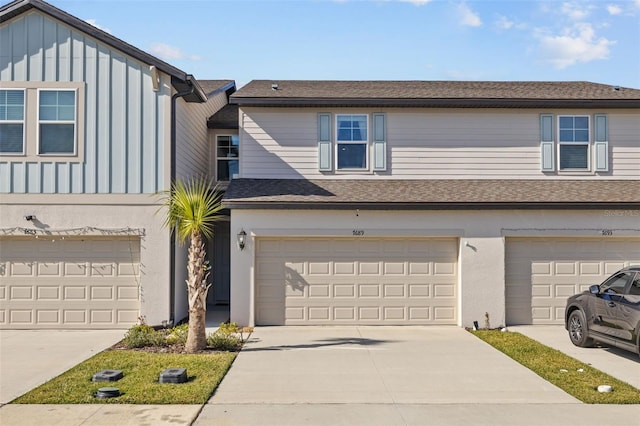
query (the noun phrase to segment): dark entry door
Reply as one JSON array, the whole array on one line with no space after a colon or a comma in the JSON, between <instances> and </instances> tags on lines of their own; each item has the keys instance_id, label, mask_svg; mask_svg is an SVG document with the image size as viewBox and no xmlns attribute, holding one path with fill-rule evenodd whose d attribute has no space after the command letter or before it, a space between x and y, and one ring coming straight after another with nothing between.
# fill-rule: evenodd
<instances>
[{"instance_id":1,"label":"dark entry door","mask_svg":"<svg viewBox=\"0 0 640 426\"><path fill-rule=\"evenodd\" d=\"M213 269L211 277L213 284L209 291L208 302L217 305L224 305L229 304L230 298L230 222L226 221L220 221L215 224L214 233L213 246L209 253L209 259Z\"/></svg>"}]
</instances>

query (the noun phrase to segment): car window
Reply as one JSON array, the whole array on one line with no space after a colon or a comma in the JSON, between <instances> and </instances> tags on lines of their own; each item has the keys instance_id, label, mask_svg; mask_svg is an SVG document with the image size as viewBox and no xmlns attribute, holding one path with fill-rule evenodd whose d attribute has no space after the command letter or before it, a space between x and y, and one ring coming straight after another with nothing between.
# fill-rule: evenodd
<instances>
[{"instance_id":1,"label":"car window","mask_svg":"<svg viewBox=\"0 0 640 426\"><path fill-rule=\"evenodd\" d=\"M629 289L629 293L627 294L640 296L640 274L636 274L636 276L634 280L633 280Z\"/></svg>"},{"instance_id":2,"label":"car window","mask_svg":"<svg viewBox=\"0 0 640 426\"><path fill-rule=\"evenodd\" d=\"M601 292L609 294L624 294L626 286L631 280L636 273L623 272L613 276L601 285Z\"/></svg>"}]
</instances>

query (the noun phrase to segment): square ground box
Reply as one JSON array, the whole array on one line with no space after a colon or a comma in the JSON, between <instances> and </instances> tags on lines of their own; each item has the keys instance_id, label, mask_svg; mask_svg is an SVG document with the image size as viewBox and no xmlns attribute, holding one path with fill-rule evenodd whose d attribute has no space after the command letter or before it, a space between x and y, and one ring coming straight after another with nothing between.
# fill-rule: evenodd
<instances>
[{"instance_id":1,"label":"square ground box","mask_svg":"<svg viewBox=\"0 0 640 426\"><path fill-rule=\"evenodd\" d=\"M120 380L123 376L123 372L120 370L103 370L94 374L92 378L92 382L112 382Z\"/></svg>"},{"instance_id":2,"label":"square ground box","mask_svg":"<svg viewBox=\"0 0 640 426\"><path fill-rule=\"evenodd\" d=\"M159 381L161 383L183 383L187 381L187 373L185 368L170 368L165 370L160 374Z\"/></svg>"}]
</instances>

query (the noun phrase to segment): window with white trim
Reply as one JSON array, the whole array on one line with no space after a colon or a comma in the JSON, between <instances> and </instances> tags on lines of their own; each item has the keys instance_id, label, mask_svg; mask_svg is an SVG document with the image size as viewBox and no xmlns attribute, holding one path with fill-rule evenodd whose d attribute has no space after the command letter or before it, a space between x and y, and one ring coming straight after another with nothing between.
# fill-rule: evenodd
<instances>
[{"instance_id":1,"label":"window with white trim","mask_svg":"<svg viewBox=\"0 0 640 426\"><path fill-rule=\"evenodd\" d=\"M39 136L38 155L73 155L76 151L76 90L50 90L40 89L38 92L38 132Z\"/></svg>"},{"instance_id":2,"label":"window with white trim","mask_svg":"<svg viewBox=\"0 0 640 426\"><path fill-rule=\"evenodd\" d=\"M2 89L0 92L0 153L9 155L13 154L24 155L24 127L25 105L25 91L21 89L17 90L8 90Z\"/></svg>"},{"instance_id":3,"label":"window with white trim","mask_svg":"<svg viewBox=\"0 0 640 426\"><path fill-rule=\"evenodd\" d=\"M559 170L589 170L590 160L590 116L558 116L558 146Z\"/></svg>"},{"instance_id":4,"label":"window with white trim","mask_svg":"<svg viewBox=\"0 0 640 426\"><path fill-rule=\"evenodd\" d=\"M336 133L337 165L337 170L366 170L368 167L368 116L364 114L338 114L336 117Z\"/></svg>"},{"instance_id":5,"label":"window with white trim","mask_svg":"<svg viewBox=\"0 0 640 426\"><path fill-rule=\"evenodd\" d=\"M238 135L217 135L216 140L217 176L217 181L228 181L238 176L239 170L239 139Z\"/></svg>"}]
</instances>

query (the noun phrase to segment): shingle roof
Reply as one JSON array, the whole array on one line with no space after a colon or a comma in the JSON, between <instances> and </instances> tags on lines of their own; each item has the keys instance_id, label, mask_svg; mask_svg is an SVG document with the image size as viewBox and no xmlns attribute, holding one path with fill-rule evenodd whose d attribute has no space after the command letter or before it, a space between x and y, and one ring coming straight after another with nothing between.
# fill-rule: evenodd
<instances>
[{"instance_id":1,"label":"shingle roof","mask_svg":"<svg viewBox=\"0 0 640 426\"><path fill-rule=\"evenodd\" d=\"M235 81L228 79L218 79L216 80L198 80L204 92L208 95L222 90L230 92L229 95L235 91Z\"/></svg>"},{"instance_id":2,"label":"shingle roof","mask_svg":"<svg viewBox=\"0 0 640 426\"><path fill-rule=\"evenodd\" d=\"M258 179L233 179L230 184L222 202L229 208L335 208L405 209L532 208L640 208L640 181L636 180L445 180L391 180L387 179L351 180Z\"/></svg>"},{"instance_id":3,"label":"shingle roof","mask_svg":"<svg viewBox=\"0 0 640 426\"><path fill-rule=\"evenodd\" d=\"M361 106L372 105L395 106L508 107L567 106L601 106L640 107L640 90L587 82L450 81L314 81L292 80L254 80L241 88L231 98L231 102L241 105L304 106L312 105Z\"/></svg>"},{"instance_id":4,"label":"shingle roof","mask_svg":"<svg viewBox=\"0 0 640 426\"><path fill-rule=\"evenodd\" d=\"M227 104L210 117L207 122L207 127L210 129L239 129L239 108L237 105L233 105Z\"/></svg>"}]
</instances>

